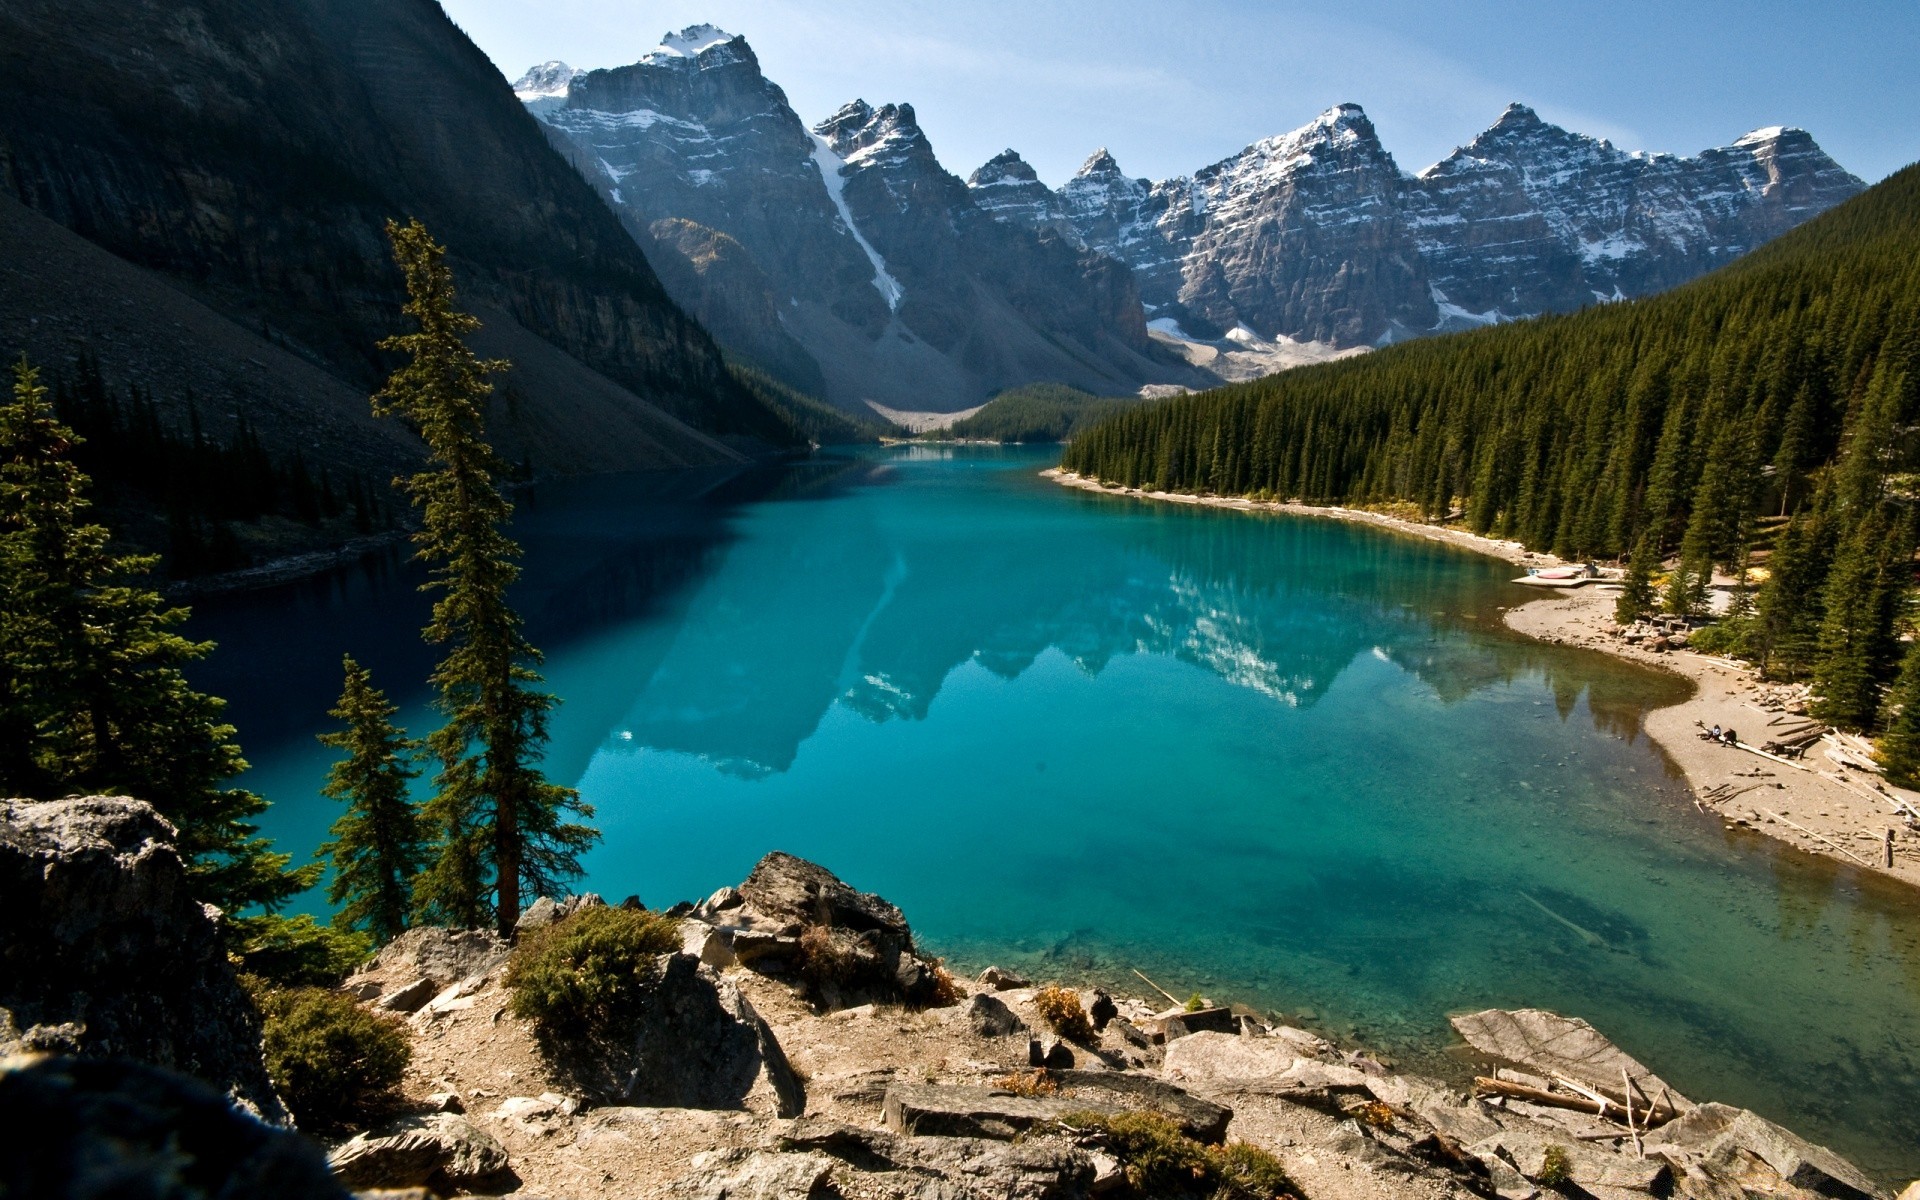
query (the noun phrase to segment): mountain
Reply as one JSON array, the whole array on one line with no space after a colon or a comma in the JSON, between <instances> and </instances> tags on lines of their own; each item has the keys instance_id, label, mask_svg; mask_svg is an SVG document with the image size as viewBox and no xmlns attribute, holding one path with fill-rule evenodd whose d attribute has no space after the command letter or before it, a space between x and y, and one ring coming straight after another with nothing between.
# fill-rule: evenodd
<instances>
[{"instance_id":1,"label":"mountain","mask_svg":"<svg viewBox=\"0 0 1920 1200\"><path fill-rule=\"evenodd\" d=\"M643 243L666 284L734 353L849 410L873 403L906 411L957 411L1012 386L1044 379L1111 394L1151 383L1206 383L1208 378L1157 346L1148 334L1131 272L1114 258L1072 244L1058 232L999 221L979 206L965 183L941 167L910 105L850 103L810 130L764 73L746 40L704 24L683 29L633 65L583 73L553 62L531 70L514 89Z\"/></svg>"},{"instance_id":2,"label":"mountain","mask_svg":"<svg viewBox=\"0 0 1920 1200\"><path fill-rule=\"evenodd\" d=\"M1462 505L1469 528L1568 557L1617 556L1643 548L1681 551L1683 573L1744 566L1749 549L1777 542L1777 514L1811 513L1820 575L1849 531L1860 532L1862 551L1891 554L1883 578L1907 583L1914 530L1905 481L1920 461L1910 430L1920 407L1920 166L1913 166L1726 267L1661 295L1402 345L1199 395L1135 407L1078 435L1065 456L1067 469L1112 482L1166 490L1290 497L1325 503L1407 503L1441 519ZM1797 603L1821 591L1799 574L1790 576Z\"/></svg>"},{"instance_id":3,"label":"mountain","mask_svg":"<svg viewBox=\"0 0 1920 1200\"><path fill-rule=\"evenodd\" d=\"M0 315L0 350L26 350L58 376L90 356L113 387L144 386L164 416L184 429L190 412L219 440L245 422L274 454L301 454L314 466L385 472L420 453L411 436L385 422L375 434L364 400L392 365L375 343L401 327L402 286L382 234L386 220L418 216L447 247L463 302L483 319L478 349L515 360L501 381L493 434L510 460L561 473L741 460L740 449L794 443L796 432L730 375L712 339L668 297L640 249L595 193L551 146L491 64L432 0L196 0L167 5L106 0L10 0L0 7L0 194L5 236L19 254L72 269L15 273Z\"/></svg>"},{"instance_id":4,"label":"mountain","mask_svg":"<svg viewBox=\"0 0 1920 1200\"><path fill-rule=\"evenodd\" d=\"M1109 152L1099 151L1058 191L1050 193L1010 150L976 171L971 184L980 206L1005 222L1063 233L1074 244L1118 257L1132 266L1148 311L1170 334L1228 349L1221 336L1243 326L1242 338L1352 347L1643 295L1676 285L1737 257L1857 193L1865 186L1826 156L1804 130L1772 127L1691 158L1632 152L1558 128L1518 103L1471 143L1414 177L1403 175L1360 107L1344 103L1290 133L1263 140L1193 175L1157 182L1127 177Z\"/></svg>"}]
</instances>

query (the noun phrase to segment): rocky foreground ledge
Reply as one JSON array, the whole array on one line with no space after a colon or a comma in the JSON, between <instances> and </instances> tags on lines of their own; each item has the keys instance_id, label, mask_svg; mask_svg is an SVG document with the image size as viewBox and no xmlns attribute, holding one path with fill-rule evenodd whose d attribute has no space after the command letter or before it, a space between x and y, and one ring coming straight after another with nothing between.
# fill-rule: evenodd
<instances>
[{"instance_id":1,"label":"rocky foreground ledge","mask_svg":"<svg viewBox=\"0 0 1920 1200\"><path fill-rule=\"evenodd\" d=\"M122 1172L200 1173L191 1189L155 1183L138 1194L320 1196L477 1194L597 1198L994 1198L1040 1200L1153 1195L1088 1122L1142 1110L1160 1114L1193 1145L1245 1143L1275 1155L1301 1198L1588 1197L1887 1197L1891 1194L1840 1157L1744 1110L1688 1099L1583 1022L1532 1010L1460 1016L1454 1025L1489 1065L1472 1093L1390 1069L1372 1056L1238 1008L1167 1009L1085 988L1064 1022L1058 996L998 968L958 983L918 950L902 913L793 856L770 854L740 886L678 909L683 949L658 960L656 996L629 1040L593 1046L544 1045L508 1008L506 942L482 931L410 930L343 986L362 1003L404 1022L414 1049L403 1114L331 1145L325 1165L307 1143L226 1103L253 1087L253 1074L224 1067L215 1091L166 1070L89 1058L114 1055L177 1068L258 1060L259 1028L228 1011L217 964L192 958L155 1019L167 1037L96 1039L88 1022L141 1001L115 995L113 956L134 963L212 934L208 913L165 903L169 831L136 801L89 800L0 807L0 897L37 921L0 924L0 1082L0 1123L58 1151L34 1160L0 1154L0 1195L104 1195L48 1165L103 1157ZM592 896L538 902L521 922L528 931L602 903ZM166 1048L190 1032L227 1050L187 1061ZM61 1006L36 964L44 958L84 1000Z\"/></svg>"}]
</instances>

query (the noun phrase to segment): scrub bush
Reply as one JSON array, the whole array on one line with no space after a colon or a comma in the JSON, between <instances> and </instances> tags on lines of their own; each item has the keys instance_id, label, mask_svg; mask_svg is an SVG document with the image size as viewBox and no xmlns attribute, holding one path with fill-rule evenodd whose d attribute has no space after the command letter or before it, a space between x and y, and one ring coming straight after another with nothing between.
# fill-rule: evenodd
<instances>
[{"instance_id":1,"label":"scrub bush","mask_svg":"<svg viewBox=\"0 0 1920 1200\"><path fill-rule=\"evenodd\" d=\"M656 959L681 948L679 922L655 912L619 907L588 907L547 927L523 935L510 960L506 979L512 1015L531 1022L540 1038L550 1041L576 1035L601 1036L617 1032L638 1016L642 1004L656 984Z\"/></svg>"},{"instance_id":2,"label":"scrub bush","mask_svg":"<svg viewBox=\"0 0 1920 1200\"><path fill-rule=\"evenodd\" d=\"M1108 1114L1085 1112L1067 1114L1061 1122L1071 1130L1091 1135L1119 1160L1131 1192L1141 1197L1222 1200L1270 1200L1297 1195L1297 1190L1275 1156L1243 1142L1221 1147L1206 1146L1184 1134L1177 1122L1159 1113L1137 1111Z\"/></svg>"},{"instance_id":3,"label":"scrub bush","mask_svg":"<svg viewBox=\"0 0 1920 1200\"><path fill-rule=\"evenodd\" d=\"M1546 1187L1558 1187L1567 1183L1571 1177L1571 1166L1570 1159L1565 1148L1559 1145L1550 1145L1545 1149L1542 1166L1537 1181Z\"/></svg>"},{"instance_id":4,"label":"scrub bush","mask_svg":"<svg viewBox=\"0 0 1920 1200\"><path fill-rule=\"evenodd\" d=\"M1097 1041L1097 1035L1088 1018L1076 991L1055 985L1050 985L1041 989L1034 997L1034 1004L1040 1016L1057 1035L1070 1041L1088 1044Z\"/></svg>"},{"instance_id":5,"label":"scrub bush","mask_svg":"<svg viewBox=\"0 0 1920 1200\"><path fill-rule=\"evenodd\" d=\"M255 998L263 1019L263 1054L266 1071L300 1127L312 1131L336 1131L368 1123L390 1111L397 1103L399 1086L411 1054L409 1041L397 1020L376 1015L341 993L321 988L305 987L261 992Z\"/></svg>"}]
</instances>

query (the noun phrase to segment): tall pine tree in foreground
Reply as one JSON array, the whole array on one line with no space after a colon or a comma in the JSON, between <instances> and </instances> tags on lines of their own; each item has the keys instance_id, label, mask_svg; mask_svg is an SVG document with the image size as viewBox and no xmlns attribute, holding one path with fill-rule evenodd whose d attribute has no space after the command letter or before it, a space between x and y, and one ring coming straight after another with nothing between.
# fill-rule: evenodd
<instances>
[{"instance_id":1,"label":"tall pine tree in foreground","mask_svg":"<svg viewBox=\"0 0 1920 1200\"><path fill-rule=\"evenodd\" d=\"M256 906L272 909L315 882L317 868L288 869L289 857L273 853L252 822L267 806L258 795L226 785L246 768L230 726L221 719L224 702L191 688L182 671L212 649L175 632L188 614L141 583L156 559L113 553L108 529L90 520L86 477L70 459L76 437L56 420L36 372L23 361L16 368L11 400L0 408L0 538L4 559L8 678L26 681L28 697L10 696L9 725L25 719L32 729L26 747L9 744L0 790L13 795L120 794L145 800L177 826L196 897L234 913Z\"/></svg>"},{"instance_id":2,"label":"tall pine tree in foreground","mask_svg":"<svg viewBox=\"0 0 1920 1200\"><path fill-rule=\"evenodd\" d=\"M573 790L548 782L538 768L555 699L537 688L539 653L527 640L506 593L518 575L519 547L503 530L513 509L496 484L506 468L485 439L485 409L493 388L486 378L507 364L477 358L464 339L480 322L458 309L445 252L418 221L388 224L388 233L410 297L404 309L418 330L384 340L380 346L408 357L374 399L375 414L400 416L416 427L430 450L430 466L405 482L423 517L416 556L431 568L426 590L439 592L424 637L448 650L432 677L446 724L427 739L440 767L425 814L437 843L436 857L415 886L416 909L429 919L472 928L492 919L503 934L512 931L524 896L556 892L559 884L580 874L578 856L598 838L594 829L569 818L592 816Z\"/></svg>"},{"instance_id":3,"label":"tall pine tree in foreground","mask_svg":"<svg viewBox=\"0 0 1920 1200\"><path fill-rule=\"evenodd\" d=\"M419 773L413 764L420 746L392 723L398 709L372 684L371 673L348 656L343 662L345 680L339 704L330 712L343 726L318 738L323 744L346 753L330 770L322 794L347 803L347 810L331 827L332 840L318 848L319 856L331 859L335 871L328 890L328 900L341 907L334 923L365 931L384 944L407 928L413 882L428 860L423 824L408 795L408 782Z\"/></svg>"}]
</instances>

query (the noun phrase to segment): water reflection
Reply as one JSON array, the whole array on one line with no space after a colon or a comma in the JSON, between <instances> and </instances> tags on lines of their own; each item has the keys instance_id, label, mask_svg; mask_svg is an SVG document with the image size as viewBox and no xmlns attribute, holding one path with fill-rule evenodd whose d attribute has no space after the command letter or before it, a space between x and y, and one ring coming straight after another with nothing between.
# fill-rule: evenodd
<instances>
[{"instance_id":1,"label":"water reflection","mask_svg":"<svg viewBox=\"0 0 1920 1200\"><path fill-rule=\"evenodd\" d=\"M519 600L559 696L548 770L596 803L607 839L590 859L588 887L668 903L737 879L766 848L809 854L902 904L931 944L962 959L1021 957L1039 970L1164 974L1181 985L1295 1010L1416 1059L1446 1044L1445 1012L1490 1004L1554 1006L1592 1018L1685 1086L1800 1124L1887 1170L1920 1168L1905 1139L1920 1092L1920 927L1910 893L1709 820L1663 783L1666 762L1637 741L1641 714L1684 686L1594 654L1507 635L1496 609L1513 598L1506 565L1347 524L1164 507L1063 491L1035 478L1037 456L938 448L735 474L585 481L526 497L518 526L529 553ZM372 666L415 728L427 727L418 573L398 555L322 582L201 606L194 632L224 642L203 683L229 696L261 790L276 800L267 831L297 855L319 843L334 812L316 797L328 758L317 744L347 650Z\"/></svg>"}]
</instances>

